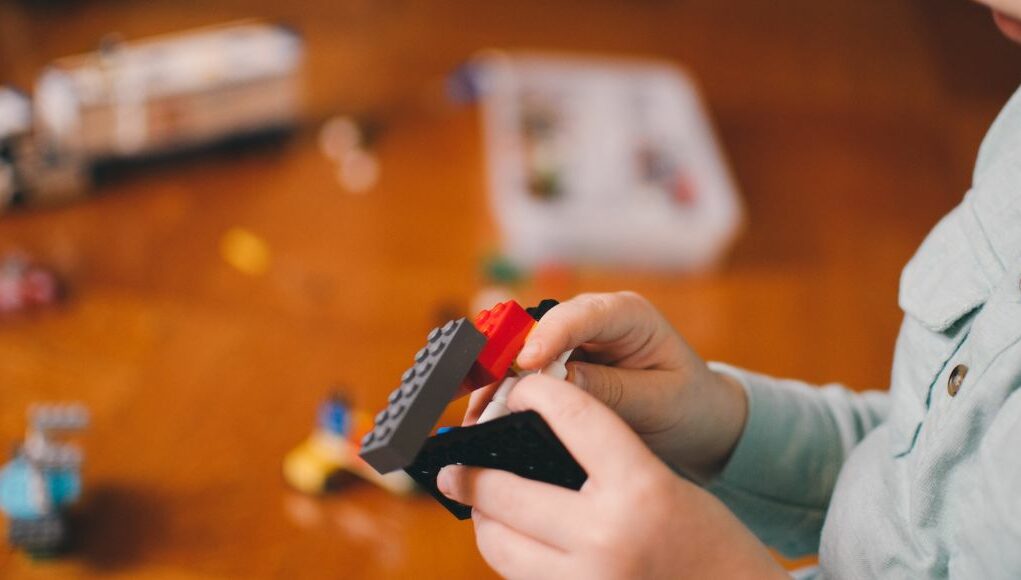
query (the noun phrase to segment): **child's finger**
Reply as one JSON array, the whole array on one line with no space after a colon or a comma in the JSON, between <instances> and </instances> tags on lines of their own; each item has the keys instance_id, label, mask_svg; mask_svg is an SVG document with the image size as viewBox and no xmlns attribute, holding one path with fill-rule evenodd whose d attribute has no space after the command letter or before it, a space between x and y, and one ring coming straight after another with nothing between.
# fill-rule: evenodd
<instances>
[{"instance_id":1,"label":"child's finger","mask_svg":"<svg viewBox=\"0 0 1021 580\"><path fill-rule=\"evenodd\" d=\"M532 409L540 414L592 479L619 483L657 459L625 422L604 404L570 383L541 375L532 375L521 380L510 394L508 405L513 411Z\"/></svg>"},{"instance_id":2,"label":"child's finger","mask_svg":"<svg viewBox=\"0 0 1021 580\"><path fill-rule=\"evenodd\" d=\"M651 424L650 418L662 415L658 410L674 408L679 404L676 400L678 391L678 375L671 371L625 369L590 363L572 362L567 365L568 373L567 380L593 396L612 409L634 428L640 432L665 427L661 425Z\"/></svg>"},{"instance_id":3,"label":"child's finger","mask_svg":"<svg viewBox=\"0 0 1021 580\"><path fill-rule=\"evenodd\" d=\"M442 468L437 480L437 486L447 497L473 507L476 513L480 512L521 533L558 549L566 549L577 542L577 536L584 528L577 523L585 516L582 498L577 492L546 483L530 480L506 471L453 465Z\"/></svg>"},{"instance_id":4,"label":"child's finger","mask_svg":"<svg viewBox=\"0 0 1021 580\"><path fill-rule=\"evenodd\" d=\"M476 542L484 559L502 578L570 578L572 570L566 554L537 540L520 533L497 520L475 510L472 517L475 530Z\"/></svg>"},{"instance_id":5,"label":"child's finger","mask_svg":"<svg viewBox=\"0 0 1021 580\"><path fill-rule=\"evenodd\" d=\"M471 392L466 413L462 422L462 426L469 426L475 424L498 388L500 383L496 382Z\"/></svg>"},{"instance_id":6,"label":"child's finger","mask_svg":"<svg viewBox=\"0 0 1021 580\"><path fill-rule=\"evenodd\" d=\"M612 342L631 336L638 336L646 332L651 334L654 328L642 329L647 325L656 321L647 315L645 302L634 293L622 292L610 294L582 294L558 305L545 314L528 336L525 346L517 358L518 364L524 368L536 370L549 363L562 353L590 342Z\"/></svg>"}]
</instances>

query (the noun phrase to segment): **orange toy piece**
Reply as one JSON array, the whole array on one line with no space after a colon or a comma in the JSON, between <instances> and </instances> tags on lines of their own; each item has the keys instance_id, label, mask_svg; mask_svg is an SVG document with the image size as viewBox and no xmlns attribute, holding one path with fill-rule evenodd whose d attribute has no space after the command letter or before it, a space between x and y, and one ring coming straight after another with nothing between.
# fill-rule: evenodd
<instances>
[{"instance_id":1,"label":"orange toy piece","mask_svg":"<svg viewBox=\"0 0 1021 580\"><path fill-rule=\"evenodd\" d=\"M495 305L491 310L482 310L475 318L474 325L486 338L486 343L471 369L466 382L470 389L475 389L503 379L511 365L522 348L529 332L536 322L519 303L511 300Z\"/></svg>"}]
</instances>

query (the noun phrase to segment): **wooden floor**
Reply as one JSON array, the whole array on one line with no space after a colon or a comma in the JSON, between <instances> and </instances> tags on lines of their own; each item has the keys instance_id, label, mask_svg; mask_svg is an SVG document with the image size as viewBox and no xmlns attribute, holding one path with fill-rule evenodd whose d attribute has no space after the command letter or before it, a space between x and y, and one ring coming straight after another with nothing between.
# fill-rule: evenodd
<instances>
[{"instance_id":1,"label":"wooden floor","mask_svg":"<svg viewBox=\"0 0 1021 580\"><path fill-rule=\"evenodd\" d=\"M900 317L896 301L899 270L932 225L964 195L982 133L1021 78L1021 52L999 37L986 11L964 0L731 2L566 0L552 10L537 0L510 3L464 2L216 0L192 7L169 1L65 1L0 3L0 77L26 86L50 59L91 49L109 31L133 38L250 16L284 17L305 32L309 47L307 125L285 148L203 160L120 181L81 205L0 218L0 249L24 247L57 267L71 281L71 300L60 309L0 321L0 446L19 437L28 402L79 398L92 408L95 423L85 438L87 491L77 552L62 561L40 564L0 549L0 576L7 578L121 577L160 578L478 577L490 574L474 547L470 524L455 521L429 500L403 501L364 485L322 502L287 491L280 474L281 456L309 432L315 406L331 384L340 381L367 408L379 407L442 308L465 307L480 283L478 263L496 241L485 208L478 119L472 110L444 106L437 95L444 73L481 47L529 47L664 56L687 65L700 80L745 199L749 217L745 233L717 273L693 277L589 271L538 277L521 292L525 299L595 290L634 288L656 301L703 355L772 373L874 388L885 388ZM320 120L341 111L375 115L386 123L378 149L383 165L382 182L369 196L343 193L314 142ZM245 276L224 263L217 250L222 233L234 226L248 227L271 246L271 268L264 276Z\"/></svg>"}]
</instances>

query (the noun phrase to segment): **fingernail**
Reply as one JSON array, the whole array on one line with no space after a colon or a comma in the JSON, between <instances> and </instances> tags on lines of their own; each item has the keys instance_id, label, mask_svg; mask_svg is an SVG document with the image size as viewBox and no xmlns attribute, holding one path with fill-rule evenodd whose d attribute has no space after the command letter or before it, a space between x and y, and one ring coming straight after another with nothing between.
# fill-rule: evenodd
<instances>
[{"instance_id":1,"label":"fingernail","mask_svg":"<svg viewBox=\"0 0 1021 580\"><path fill-rule=\"evenodd\" d=\"M518 358L519 360L524 359L530 359L540 355L541 347L539 343L535 341L530 342L526 343L522 350L520 352Z\"/></svg>"},{"instance_id":2,"label":"fingernail","mask_svg":"<svg viewBox=\"0 0 1021 580\"><path fill-rule=\"evenodd\" d=\"M450 479L450 470L448 465L440 470L437 476L436 484L440 492L449 497L450 495L451 484Z\"/></svg>"}]
</instances>

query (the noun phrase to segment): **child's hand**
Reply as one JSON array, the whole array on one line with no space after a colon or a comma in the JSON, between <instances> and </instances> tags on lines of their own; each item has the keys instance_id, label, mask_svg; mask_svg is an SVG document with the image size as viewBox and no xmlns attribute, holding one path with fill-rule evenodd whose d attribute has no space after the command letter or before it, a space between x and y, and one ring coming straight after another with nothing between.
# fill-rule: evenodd
<instances>
[{"instance_id":1,"label":"child's hand","mask_svg":"<svg viewBox=\"0 0 1021 580\"><path fill-rule=\"evenodd\" d=\"M709 578L760 578L787 577L764 548L715 497L669 471L619 418L589 395L563 381L539 375L524 378L510 394L508 405L514 411L533 409L540 413L589 475L579 492L525 479L504 471L448 465L439 475L438 486L449 498L474 506L473 518L479 551L496 572L510 578L636 578L682 577Z\"/></svg>"},{"instance_id":2,"label":"child's hand","mask_svg":"<svg viewBox=\"0 0 1021 580\"><path fill-rule=\"evenodd\" d=\"M590 362L568 362L568 380L593 395L619 414L659 457L672 466L699 480L709 479L722 468L741 434L747 413L747 402L743 389L734 381L711 371L652 305L639 295L629 292L580 295L553 308L537 324L516 362L523 368L539 370L569 349L580 348ZM496 384L473 392L464 424L474 424L491 398Z\"/></svg>"}]
</instances>

